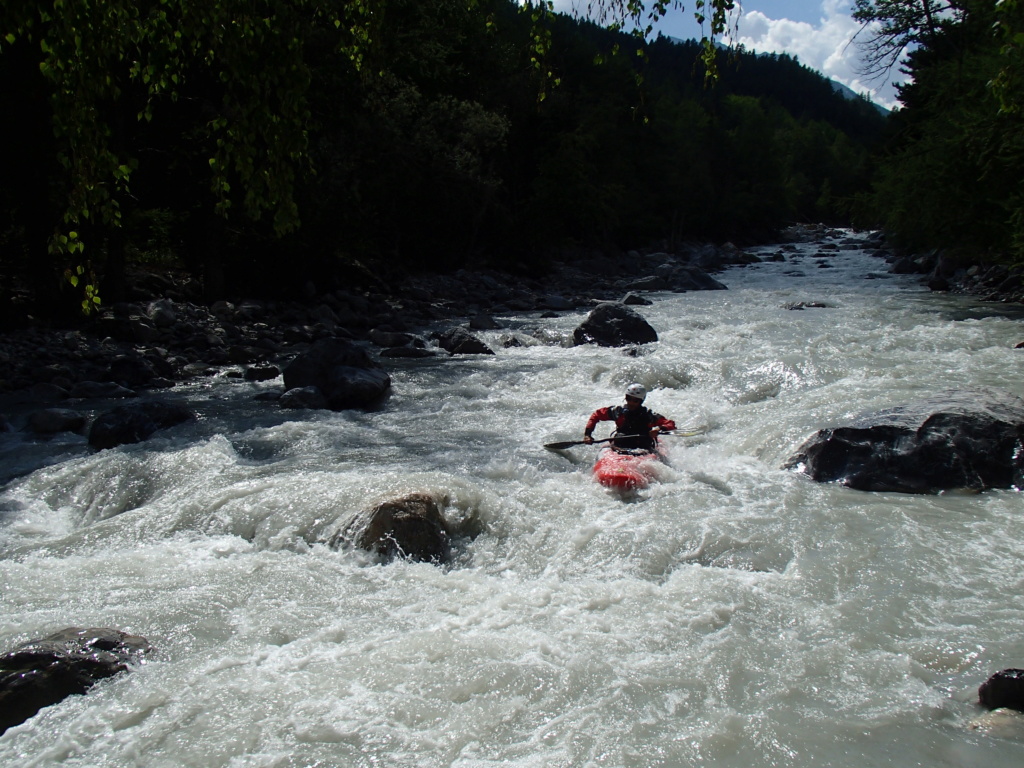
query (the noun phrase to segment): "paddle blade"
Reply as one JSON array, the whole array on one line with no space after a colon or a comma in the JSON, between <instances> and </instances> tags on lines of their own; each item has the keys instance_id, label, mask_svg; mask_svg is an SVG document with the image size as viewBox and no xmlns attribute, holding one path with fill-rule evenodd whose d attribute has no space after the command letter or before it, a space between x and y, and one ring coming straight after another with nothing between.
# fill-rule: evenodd
<instances>
[{"instance_id":1,"label":"paddle blade","mask_svg":"<svg viewBox=\"0 0 1024 768\"><path fill-rule=\"evenodd\" d=\"M583 444L583 441L565 441L561 442L557 442L544 444L543 448L550 450L560 450Z\"/></svg>"}]
</instances>

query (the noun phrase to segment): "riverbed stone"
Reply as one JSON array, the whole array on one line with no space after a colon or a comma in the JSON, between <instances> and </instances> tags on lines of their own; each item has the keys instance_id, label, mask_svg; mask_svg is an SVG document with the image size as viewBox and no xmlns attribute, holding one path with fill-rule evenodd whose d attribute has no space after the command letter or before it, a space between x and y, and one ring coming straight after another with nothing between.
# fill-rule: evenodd
<instances>
[{"instance_id":1,"label":"riverbed stone","mask_svg":"<svg viewBox=\"0 0 1024 768\"><path fill-rule=\"evenodd\" d=\"M451 354L473 354L494 355L494 351L485 343L472 333L461 327L454 327L445 331L438 336L438 342L440 346Z\"/></svg>"},{"instance_id":2,"label":"riverbed stone","mask_svg":"<svg viewBox=\"0 0 1024 768\"><path fill-rule=\"evenodd\" d=\"M1009 392L990 388L942 391L921 401L866 415L847 425L820 430L800 447L784 466L802 471L817 482L836 482L858 490L915 493L937 493L945 490L964 489L976 491L1024 486L1024 401Z\"/></svg>"},{"instance_id":3,"label":"riverbed stone","mask_svg":"<svg viewBox=\"0 0 1024 768\"><path fill-rule=\"evenodd\" d=\"M325 396L328 409L370 408L379 404L389 393L391 385L390 377L380 364L373 360L363 347L345 339L328 338L319 340L285 367L283 373L286 392L294 389L314 386Z\"/></svg>"},{"instance_id":4,"label":"riverbed stone","mask_svg":"<svg viewBox=\"0 0 1024 768\"><path fill-rule=\"evenodd\" d=\"M70 695L83 694L98 681L126 671L142 661L152 648L146 638L107 628L86 628L70 627L37 640L26 643L0 656L0 733L31 718L42 708L58 703Z\"/></svg>"},{"instance_id":5,"label":"riverbed stone","mask_svg":"<svg viewBox=\"0 0 1024 768\"><path fill-rule=\"evenodd\" d=\"M59 408L46 408L34 412L29 416L28 425L31 430L38 434L55 434L65 432L80 432L84 430L87 420L85 415L74 410Z\"/></svg>"},{"instance_id":6,"label":"riverbed stone","mask_svg":"<svg viewBox=\"0 0 1024 768\"><path fill-rule=\"evenodd\" d=\"M361 513L340 533L329 544L334 548L347 541L362 549L373 552L388 560L403 558L416 561L442 563L449 562L451 555L451 530L442 510L442 501L427 493L412 493L405 496L384 501Z\"/></svg>"},{"instance_id":7,"label":"riverbed stone","mask_svg":"<svg viewBox=\"0 0 1024 768\"><path fill-rule=\"evenodd\" d=\"M1024 669L1008 668L994 674L979 687L979 703L987 709L1008 708L1024 712Z\"/></svg>"},{"instance_id":8,"label":"riverbed stone","mask_svg":"<svg viewBox=\"0 0 1024 768\"><path fill-rule=\"evenodd\" d=\"M91 446L97 449L111 448L124 444L137 443L147 439L159 430L175 426L195 418L195 414L186 406L176 403L157 401L150 401L120 406L99 415L92 424L89 431L88 441Z\"/></svg>"},{"instance_id":9,"label":"riverbed stone","mask_svg":"<svg viewBox=\"0 0 1024 768\"><path fill-rule=\"evenodd\" d=\"M657 332L637 311L618 302L604 302L595 307L581 325L576 328L573 334L574 345L591 344L607 347L617 347L654 342L658 340Z\"/></svg>"},{"instance_id":10,"label":"riverbed stone","mask_svg":"<svg viewBox=\"0 0 1024 768\"><path fill-rule=\"evenodd\" d=\"M74 385L69 392L69 397L78 399L131 398L138 396L136 392L112 381L103 382L89 381L81 381Z\"/></svg>"}]
</instances>

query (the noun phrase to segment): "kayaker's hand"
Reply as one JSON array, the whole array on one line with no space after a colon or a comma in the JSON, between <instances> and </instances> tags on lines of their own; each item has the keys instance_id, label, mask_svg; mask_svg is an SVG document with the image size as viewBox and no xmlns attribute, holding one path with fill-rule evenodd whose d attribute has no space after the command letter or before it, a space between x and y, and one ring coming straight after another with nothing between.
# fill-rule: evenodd
<instances>
[{"instance_id":1,"label":"kayaker's hand","mask_svg":"<svg viewBox=\"0 0 1024 768\"><path fill-rule=\"evenodd\" d=\"M594 441L593 437L589 435L585 435L583 439L583 442L588 445L593 443Z\"/></svg>"},{"instance_id":2,"label":"kayaker's hand","mask_svg":"<svg viewBox=\"0 0 1024 768\"><path fill-rule=\"evenodd\" d=\"M651 429L649 435L652 440L657 440L658 437L661 431L659 427L655 427Z\"/></svg>"}]
</instances>

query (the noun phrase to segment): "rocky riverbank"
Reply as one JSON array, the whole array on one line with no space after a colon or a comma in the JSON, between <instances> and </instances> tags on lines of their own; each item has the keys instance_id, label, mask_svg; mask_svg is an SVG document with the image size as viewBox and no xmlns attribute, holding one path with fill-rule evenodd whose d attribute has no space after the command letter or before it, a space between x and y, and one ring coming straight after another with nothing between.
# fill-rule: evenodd
<instances>
[{"instance_id":1,"label":"rocky riverbank","mask_svg":"<svg viewBox=\"0 0 1024 768\"><path fill-rule=\"evenodd\" d=\"M493 317L506 313L555 313L588 309L603 301L645 304L644 292L726 289L713 275L728 267L753 263L759 259L731 245L692 244L671 250L636 251L613 258L598 252L575 252L552 264L545 275L533 277L488 270L410 276L404 283L365 290L341 290L320 294L310 285L307 301L221 301L209 306L189 299L188 286L164 277L147 276L133 284L133 301L109 307L78 328L33 327L0 335L0 393L30 402L55 403L68 398L131 396L141 390L166 388L193 378L220 373L254 380L276 378L282 366L317 340L334 337L364 342L381 357L446 355L464 349L465 337L428 336L426 329L448 325L451 329L492 330L500 327ZM993 301L1024 301L1021 272L999 267L960 266L941 254L898 256L884 249L882 236L874 234L867 241L895 272L921 274L933 289L975 293ZM784 242L823 242L823 248L836 248L844 233L819 227L792 227L774 259L785 260ZM533 343L537 340L509 335L506 344Z\"/></svg>"},{"instance_id":2,"label":"rocky riverbank","mask_svg":"<svg viewBox=\"0 0 1024 768\"><path fill-rule=\"evenodd\" d=\"M505 313L575 311L609 299L643 304L642 292L725 289L710 273L757 259L732 246L695 245L673 252L629 253L618 259L582 252L557 263L542 277L526 277L489 270L409 277L403 284L317 294L311 287L308 301L221 301L208 306L183 298L188 293L163 280L134 285L134 301L102 309L98 316L76 328L33 327L0 335L0 393L17 393L29 401L54 402L70 397L109 396L129 390L166 388L195 377L226 371L231 375L255 379L276 377L279 367L318 339L336 337L366 342L385 356L449 354L436 338L427 338L425 329L448 323L473 329L498 328L492 317Z\"/></svg>"}]
</instances>

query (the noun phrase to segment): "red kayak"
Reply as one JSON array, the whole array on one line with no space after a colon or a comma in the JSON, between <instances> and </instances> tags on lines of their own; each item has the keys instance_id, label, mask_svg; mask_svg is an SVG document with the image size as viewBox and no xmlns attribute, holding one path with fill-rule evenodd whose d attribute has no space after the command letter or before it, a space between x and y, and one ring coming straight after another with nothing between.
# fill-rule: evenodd
<instances>
[{"instance_id":1,"label":"red kayak","mask_svg":"<svg viewBox=\"0 0 1024 768\"><path fill-rule=\"evenodd\" d=\"M602 486L624 490L645 489L655 477L654 469L660 461L659 453L637 450L606 448L600 454L593 468L594 477Z\"/></svg>"}]
</instances>

